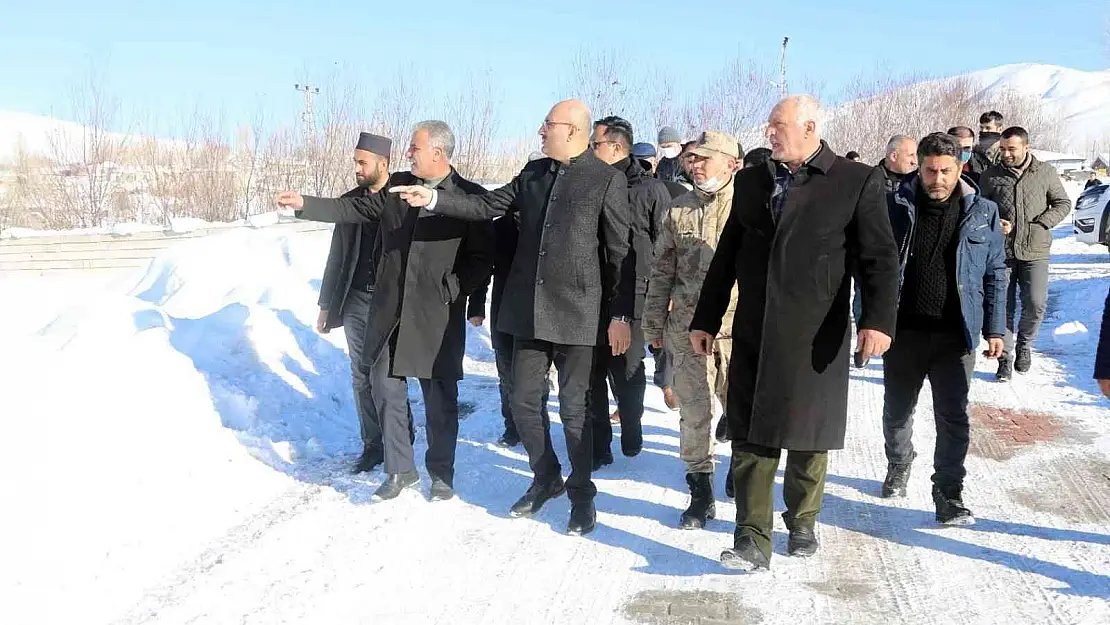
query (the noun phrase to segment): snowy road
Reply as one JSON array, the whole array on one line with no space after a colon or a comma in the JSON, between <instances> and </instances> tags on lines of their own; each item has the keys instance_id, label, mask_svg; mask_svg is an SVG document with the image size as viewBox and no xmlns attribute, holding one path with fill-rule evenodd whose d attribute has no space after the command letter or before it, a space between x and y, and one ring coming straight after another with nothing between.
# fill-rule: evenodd
<instances>
[{"instance_id":1,"label":"snowy road","mask_svg":"<svg viewBox=\"0 0 1110 625\"><path fill-rule=\"evenodd\" d=\"M273 235L260 232L224 235L179 246L135 285L117 285L59 308L55 321L41 331L1 320L3 423L14 444L0 464L13 507L1 539L0 589L5 623L558 623L1110 623L1110 404L1098 398L1089 370L1110 270L1105 251L1076 244L1061 227L1055 247L1049 311L1032 371L1003 386L993 382L993 363L980 362L972 390L976 419L965 499L980 521L972 527L940 528L933 522L928 457L933 444L930 397L922 393L914 441L920 452L907 500L887 501L877 497L883 473L881 362L853 374L847 449L831 455L829 480L818 530L822 551L808 561L785 556L785 529L778 517L772 571L744 576L722 570L716 558L731 541L733 506L723 496L723 467L716 477L718 519L701 532L674 529L687 497L678 448L678 418L650 387L645 418L645 454L623 459L597 473L599 528L586 538L563 536L569 505L562 497L532 520L507 519L506 511L530 482L525 455L493 446L500 429L492 354L484 331L472 332L461 398L471 412L460 428L455 501L427 503L424 488L383 504L369 500L382 474L352 478L346 471L358 446L341 333L320 337L312 332L315 281L326 251L326 234ZM20 298L22 286L0 282L0 291ZM556 449L564 459L562 432L555 426ZM424 409L413 391L418 423Z\"/></svg>"}]
</instances>

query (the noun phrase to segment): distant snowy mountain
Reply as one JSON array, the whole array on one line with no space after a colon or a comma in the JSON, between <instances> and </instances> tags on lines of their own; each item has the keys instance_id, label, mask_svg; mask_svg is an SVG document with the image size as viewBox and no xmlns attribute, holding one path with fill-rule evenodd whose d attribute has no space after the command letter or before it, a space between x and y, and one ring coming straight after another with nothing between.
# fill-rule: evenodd
<instances>
[{"instance_id":1,"label":"distant snowy mountain","mask_svg":"<svg viewBox=\"0 0 1110 625\"><path fill-rule=\"evenodd\" d=\"M1061 115L1068 134L1071 150L1084 155L1093 150L1096 142L1102 145L1104 150L1110 145L1110 70L1096 71L1085 71L1044 64L1013 64L970 73L964 76L983 86L981 94L985 96L1008 89L1041 99L1049 112Z\"/></svg>"}]
</instances>

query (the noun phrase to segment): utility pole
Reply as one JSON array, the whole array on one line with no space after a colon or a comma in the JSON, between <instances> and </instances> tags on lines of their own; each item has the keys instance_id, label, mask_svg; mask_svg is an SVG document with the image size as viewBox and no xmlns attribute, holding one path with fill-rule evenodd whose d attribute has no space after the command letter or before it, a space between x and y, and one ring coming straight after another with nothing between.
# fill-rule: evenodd
<instances>
[{"instance_id":1,"label":"utility pole","mask_svg":"<svg viewBox=\"0 0 1110 625\"><path fill-rule=\"evenodd\" d=\"M301 117L303 125L305 148L303 152L302 175L305 176L306 182L312 180L312 160L316 150L316 129L313 104L313 96L319 94L319 88L299 84L295 84L295 88L304 93L304 109Z\"/></svg>"},{"instance_id":2,"label":"utility pole","mask_svg":"<svg viewBox=\"0 0 1110 625\"><path fill-rule=\"evenodd\" d=\"M319 88L313 87L308 85L294 84L296 89L304 93L304 110L302 113L302 121L305 125L306 131L306 137L310 143L315 143L315 124L313 104L313 96L320 93Z\"/></svg>"},{"instance_id":3,"label":"utility pole","mask_svg":"<svg viewBox=\"0 0 1110 625\"><path fill-rule=\"evenodd\" d=\"M786 71L786 51L789 37L784 37L782 44L781 60L780 67L780 80L779 84L780 90L780 97L784 99L787 94Z\"/></svg>"}]
</instances>

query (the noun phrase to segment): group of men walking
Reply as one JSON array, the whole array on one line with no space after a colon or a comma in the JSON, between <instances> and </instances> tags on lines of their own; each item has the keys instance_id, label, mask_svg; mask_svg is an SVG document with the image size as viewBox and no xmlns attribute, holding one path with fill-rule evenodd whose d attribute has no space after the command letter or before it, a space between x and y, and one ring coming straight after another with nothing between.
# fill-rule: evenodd
<instances>
[{"instance_id":1,"label":"group of men walking","mask_svg":"<svg viewBox=\"0 0 1110 625\"><path fill-rule=\"evenodd\" d=\"M658 133L659 150L635 142L633 127L619 116L596 119L575 99L556 104L539 126L543 147L509 183L491 192L466 180L450 165L455 139L443 121L417 123L407 151L412 169L388 176L389 139L363 133L354 154L359 187L339 198L323 199L283 191L276 201L305 219L337 223L321 290L320 331L345 326L364 445L357 472L385 463L386 478L375 495L387 500L418 484L405 377L418 378L425 400L432 501L454 496L454 452L458 430L457 381L461 378L466 324L485 324L487 285L492 277L491 325L505 426L500 445L524 444L534 479L510 511L511 517L533 516L549 500L567 493L571 503L567 533L588 534L596 525L594 472L613 462L608 386L616 397L620 453L635 458L641 450L646 349L656 357L656 378L670 407L679 409L680 452L691 497L677 525L699 529L714 517L714 441L732 439L727 496L735 496L737 513L734 544L721 554L724 566L763 569L770 565L774 482L782 451L787 450L784 491L790 555L813 555L829 450L842 449L847 423L853 277L857 283L856 362L885 355L887 466L883 496L904 495L913 458L911 418L924 378L933 381L938 433L933 492L939 522L971 522L961 496L968 437L967 392L981 334L989 340L988 357L1004 357L1007 250L1022 297L1023 319L1016 342L1018 371L1040 321L1025 323L1026 293L1042 286L1040 235L1061 219L1060 206L1037 212L1036 193L1054 199L1020 129L1001 132L1000 162L982 171L1004 212L971 179L960 133L893 138L882 166L874 168L839 156L821 138L821 105L810 96L792 96L774 106L765 132L770 146L745 152L733 136L710 129L686 145L672 128ZM559 410L570 468L566 479L551 439L547 400L551 365L557 371ZM714 430L714 397L725 411ZM1028 295L1030 314L1037 314L1037 298Z\"/></svg>"}]
</instances>

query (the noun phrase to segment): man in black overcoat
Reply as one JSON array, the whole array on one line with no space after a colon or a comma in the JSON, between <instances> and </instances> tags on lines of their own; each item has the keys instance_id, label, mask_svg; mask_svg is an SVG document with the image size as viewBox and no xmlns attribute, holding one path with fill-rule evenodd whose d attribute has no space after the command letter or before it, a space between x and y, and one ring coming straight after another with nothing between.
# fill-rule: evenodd
<instances>
[{"instance_id":1,"label":"man in black overcoat","mask_svg":"<svg viewBox=\"0 0 1110 625\"><path fill-rule=\"evenodd\" d=\"M782 101L772 110L767 131L773 155L767 166L743 169L736 174L733 208L707 274L691 326L691 340L696 352L708 353L728 305L732 284L738 285L739 298L733 324L733 349L729 375L727 411L733 446L733 471L737 519L733 548L723 551L722 564L733 569L769 568L772 541L773 487L782 449L788 450L783 489L790 555L810 556L818 549L814 529L823 494L828 451L842 448L846 430L850 339L849 302L851 290L848 266L858 268L863 308L856 349L864 359L882 355L890 346L896 319L899 262L887 210L881 172L838 156L819 136L820 106L811 96L793 96Z\"/></svg>"},{"instance_id":2,"label":"man in black overcoat","mask_svg":"<svg viewBox=\"0 0 1110 625\"><path fill-rule=\"evenodd\" d=\"M297 218L343 223L378 222L380 256L362 360L363 368L372 372L375 401L382 421L387 478L374 495L387 500L419 484L402 399L407 392L406 377L418 378L424 396L428 445L425 464L431 479L431 500L450 499L454 494L454 459L458 428L457 381L463 377L462 363L466 341L465 318L466 297L487 281L492 260L492 226L487 222L473 222L425 213L384 190L374 195L333 199L303 197L292 191L278 194L277 204L297 209ZM466 195L483 195L486 189L463 178L450 164L455 142L450 128L442 121L425 121L415 126L408 152L412 172L399 172L390 177L390 184L418 185Z\"/></svg>"}]
</instances>

